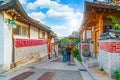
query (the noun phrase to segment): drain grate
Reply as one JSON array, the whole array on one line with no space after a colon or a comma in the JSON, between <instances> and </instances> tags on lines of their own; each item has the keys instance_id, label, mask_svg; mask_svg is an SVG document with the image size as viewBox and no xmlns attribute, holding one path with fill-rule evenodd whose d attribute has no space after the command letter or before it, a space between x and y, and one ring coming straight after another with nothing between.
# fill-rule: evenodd
<instances>
[{"instance_id":1,"label":"drain grate","mask_svg":"<svg viewBox=\"0 0 120 80\"><path fill-rule=\"evenodd\" d=\"M27 68L35 69L37 67L29 67Z\"/></svg>"},{"instance_id":2,"label":"drain grate","mask_svg":"<svg viewBox=\"0 0 120 80\"><path fill-rule=\"evenodd\" d=\"M36 72L26 72L22 73L10 79L11 80L23 80L28 77L35 73Z\"/></svg>"},{"instance_id":3,"label":"drain grate","mask_svg":"<svg viewBox=\"0 0 120 80\"><path fill-rule=\"evenodd\" d=\"M79 69L79 71L87 71L87 69Z\"/></svg>"},{"instance_id":4,"label":"drain grate","mask_svg":"<svg viewBox=\"0 0 120 80\"><path fill-rule=\"evenodd\" d=\"M53 80L53 76L54 77L56 73L54 72L47 72L43 74L38 80Z\"/></svg>"}]
</instances>

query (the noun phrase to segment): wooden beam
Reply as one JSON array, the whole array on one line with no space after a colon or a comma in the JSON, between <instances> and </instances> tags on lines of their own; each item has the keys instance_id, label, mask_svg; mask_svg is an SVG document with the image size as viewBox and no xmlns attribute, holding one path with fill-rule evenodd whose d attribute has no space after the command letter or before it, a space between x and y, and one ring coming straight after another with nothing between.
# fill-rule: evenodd
<instances>
[{"instance_id":1,"label":"wooden beam","mask_svg":"<svg viewBox=\"0 0 120 80\"><path fill-rule=\"evenodd\" d=\"M16 67L15 60L15 44L14 33L14 29L12 27L12 61L11 68L12 68ZM13 16L12 14L12 20L13 18L14 14Z\"/></svg>"},{"instance_id":2,"label":"wooden beam","mask_svg":"<svg viewBox=\"0 0 120 80\"><path fill-rule=\"evenodd\" d=\"M99 34L102 34L103 32L103 14L100 14L99 17Z\"/></svg>"},{"instance_id":3,"label":"wooden beam","mask_svg":"<svg viewBox=\"0 0 120 80\"><path fill-rule=\"evenodd\" d=\"M30 40L30 25L29 23L28 30L28 36Z\"/></svg>"},{"instance_id":4,"label":"wooden beam","mask_svg":"<svg viewBox=\"0 0 120 80\"><path fill-rule=\"evenodd\" d=\"M84 38L85 36L84 40L86 40L86 28L84 32Z\"/></svg>"},{"instance_id":5,"label":"wooden beam","mask_svg":"<svg viewBox=\"0 0 120 80\"><path fill-rule=\"evenodd\" d=\"M38 39L40 39L40 27L38 30Z\"/></svg>"}]
</instances>

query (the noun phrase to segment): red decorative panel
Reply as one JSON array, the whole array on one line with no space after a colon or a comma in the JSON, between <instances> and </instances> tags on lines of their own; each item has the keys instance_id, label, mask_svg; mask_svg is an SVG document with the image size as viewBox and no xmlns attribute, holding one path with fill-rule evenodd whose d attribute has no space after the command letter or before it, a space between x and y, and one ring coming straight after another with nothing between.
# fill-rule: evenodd
<instances>
[{"instance_id":1,"label":"red decorative panel","mask_svg":"<svg viewBox=\"0 0 120 80\"><path fill-rule=\"evenodd\" d=\"M47 44L49 42L46 40L40 40L28 39L15 39L15 46L16 48L21 47L36 46L39 45Z\"/></svg>"},{"instance_id":2,"label":"red decorative panel","mask_svg":"<svg viewBox=\"0 0 120 80\"><path fill-rule=\"evenodd\" d=\"M82 44L81 47L81 49L88 48L86 49L90 49L90 45L88 44Z\"/></svg>"},{"instance_id":3,"label":"red decorative panel","mask_svg":"<svg viewBox=\"0 0 120 80\"><path fill-rule=\"evenodd\" d=\"M100 49L111 53L120 53L120 42L100 42Z\"/></svg>"}]
</instances>

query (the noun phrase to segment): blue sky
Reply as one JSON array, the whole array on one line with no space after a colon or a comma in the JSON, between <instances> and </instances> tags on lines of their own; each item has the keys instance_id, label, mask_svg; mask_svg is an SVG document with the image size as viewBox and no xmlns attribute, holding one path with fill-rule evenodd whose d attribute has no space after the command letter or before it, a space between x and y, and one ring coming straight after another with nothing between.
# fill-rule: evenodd
<instances>
[{"instance_id":1,"label":"blue sky","mask_svg":"<svg viewBox=\"0 0 120 80\"><path fill-rule=\"evenodd\" d=\"M53 31L60 37L69 36L72 32L73 31L78 31L82 20L83 12L84 4L84 0L20 0L20 1L23 6L23 7L29 16L41 22L41 23L46 25L52 28Z\"/></svg>"}]
</instances>

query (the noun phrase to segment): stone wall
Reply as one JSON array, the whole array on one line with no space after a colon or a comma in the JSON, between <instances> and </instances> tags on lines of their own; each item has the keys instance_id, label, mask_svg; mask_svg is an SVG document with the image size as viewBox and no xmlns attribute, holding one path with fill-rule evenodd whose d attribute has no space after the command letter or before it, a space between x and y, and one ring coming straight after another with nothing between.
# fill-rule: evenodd
<instances>
[{"instance_id":1,"label":"stone wall","mask_svg":"<svg viewBox=\"0 0 120 80\"><path fill-rule=\"evenodd\" d=\"M82 59L84 60L83 51L84 47L85 48L89 50L90 50L90 44L88 43L81 43L79 49L80 47L80 51Z\"/></svg>"},{"instance_id":2,"label":"stone wall","mask_svg":"<svg viewBox=\"0 0 120 80\"><path fill-rule=\"evenodd\" d=\"M108 39L110 40L100 40L100 44L99 55L98 60L100 64L100 67L103 67L108 74L112 77L113 76L113 72L120 66L120 40Z\"/></svg>"},{"instance_id":3,"label":"stone wall","mask_svg":"<svg viewBox=\"0 0 120 80\"><path fill-rule=\"evenodd\" d=\"M43 57L47 56L48 55L48 51L46 50L48 50L47 45L47 40L40 40L26 39L15 39L15 61L17 65L25 63L30 61L34 61Z\"/></svg>"}]
</instances>

